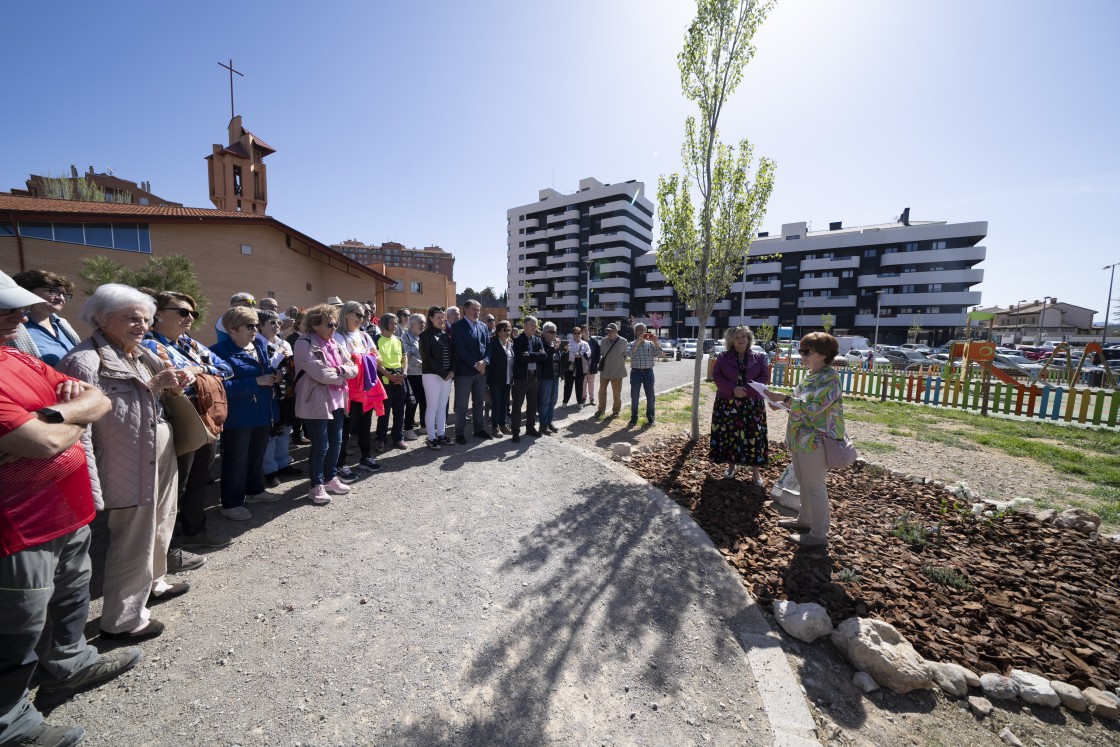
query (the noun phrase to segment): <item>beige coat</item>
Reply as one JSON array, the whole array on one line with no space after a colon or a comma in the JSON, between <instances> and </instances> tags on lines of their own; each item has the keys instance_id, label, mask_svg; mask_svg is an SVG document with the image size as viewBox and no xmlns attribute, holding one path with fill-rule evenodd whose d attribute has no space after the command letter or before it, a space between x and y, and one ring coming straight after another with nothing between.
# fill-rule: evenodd
<instances>
[{"instance_id":1,"label":"beige coat","mask_svg":"<svg viewBox=\"0 0 1120 747\"><path fill-rule=\"evenodd\" d=\"M627 374L625 362L626 361L628 344L627 340L619 335L612 344L610 339L605 337L600 341L601 357L599 365L599 375L603 380L624 379Z\"/></svg>"},{"instance_id":2,"label":"beige coat","mask_svg":"<svg viewBox=\"0 0 1120 747\"><path fill-rule=\"evenodd\" d=\"M139 366L139 374L99 332L95 331L91 337L78 345L60 361L57 368L60 372L96 386L108 397L112 405L111 411L91 426L96 465L106 509L127 508L153 504L158 488L156 480L157 447L156 426L163 417L162 404L146 383L151 377L150 369L143 365ZM163 369L163 363L144 347L138 345L137 352L148 359L154 370ZM173 443L169 443L168 448L174 449Z\"/></svg>"}]
</instances>

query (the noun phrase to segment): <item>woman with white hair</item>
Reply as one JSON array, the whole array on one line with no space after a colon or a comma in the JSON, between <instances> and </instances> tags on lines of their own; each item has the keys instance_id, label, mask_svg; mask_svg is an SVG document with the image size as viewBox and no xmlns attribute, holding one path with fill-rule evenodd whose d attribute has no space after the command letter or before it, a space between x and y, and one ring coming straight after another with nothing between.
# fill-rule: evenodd
<instances>
[{"instance_id":1,"label":"woman with white hair","mask_svg":"<svg viewBox=\"0 0 1120 747\"><path fill-rule=\"evenodd\" d=\"M183 388L193 383L193 374L186 370L166 367L161 360L141 345L157 307L152 297L121 284L101 285L84 305L81 319L94 328L93 334L68 353L58 364L59 371L97 386L112 401L112 410L92 426L92 436L111 537L104 570L101 636L106 639L143 640L159 636L165 626L151 617L147 605L150 598L168 598L185 593L190 585L166 581L167 559L177 505L177 465L172 433L160 398L182 396Z\"/></svg>"}]
</instances>

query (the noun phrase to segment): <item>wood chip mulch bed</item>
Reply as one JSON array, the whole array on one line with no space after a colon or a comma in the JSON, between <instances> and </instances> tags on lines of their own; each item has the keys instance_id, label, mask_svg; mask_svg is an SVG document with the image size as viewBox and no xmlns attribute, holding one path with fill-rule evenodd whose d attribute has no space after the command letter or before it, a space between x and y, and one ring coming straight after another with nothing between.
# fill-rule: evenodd
<instances>
[{"instance_id":1,"label":"wood chip mulch bed","mask_svg":"<svg viewBox=\"0 0 1120 747\"><path fill-rule=\"evenodd\" d=\"M858 465L828 474L832 523L828 550L799 549L776 524L780 516L768 492L790 461L785 446L771 443L771 464L764 471L768 491L751 487L749 470L731 479L722 478L724 466L708 462L708 438L692 443L680 436L655 453L634 456L630 466L688 510L738 572L757 601L768 610L775 599L819 603L827 609L835 626L852 615L876 617L892 624L929 660L957 662L980 673L1022 669L1082 687L1115 688L1120 680L1120 543L1092 541L1085 535L1043 523L1026 514L1007 514L987 520L977 517L942 490ZM911 544L891 533L903 512L910 512L910 523L930 530L927 544ZM928 575L955 571L972 587L964 590L931 579Z\"/></svg>"}]
</instances>

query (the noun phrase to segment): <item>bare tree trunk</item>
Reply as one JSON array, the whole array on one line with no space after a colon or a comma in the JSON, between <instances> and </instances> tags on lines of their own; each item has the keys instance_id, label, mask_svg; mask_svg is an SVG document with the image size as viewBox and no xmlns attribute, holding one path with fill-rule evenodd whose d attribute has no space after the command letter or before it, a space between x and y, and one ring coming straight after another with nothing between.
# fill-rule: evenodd
<instances>
[{"instance_id":1,"label":"bare tree trunk","mask_svg":"<svg viewBox=\"0 0 1120 747\"><path fill-rule=\"evenodd\" d=\"M706 338L706 321L710 317L714 307L714 301L705 301L702 309L697 303L698 323L693 387L692 392L692 415L690 440L694 442L699 439L700 431L700 418L699 405L701 389L703 378L703 344Z\"/></svg>"}]
</instances>

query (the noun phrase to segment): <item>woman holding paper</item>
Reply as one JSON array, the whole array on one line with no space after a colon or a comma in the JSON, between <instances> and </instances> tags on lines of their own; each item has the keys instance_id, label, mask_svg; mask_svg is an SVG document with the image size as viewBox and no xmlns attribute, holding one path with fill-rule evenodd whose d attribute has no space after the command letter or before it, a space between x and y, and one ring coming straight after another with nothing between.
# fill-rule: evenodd
<instances>
[{"instance_id":1,"label":"woman holding paper","mask_svg":"<svg viewBox=\"0 0 1120 747\"><path fill-rule=\"evenodd\" d=\"M799 482L801 501L798 519L778 521L781 528L797 530L789 539L805 547L826 547L830 520L830 509L826 486L827 466L823 436L844 439L845 430L840 379L831 364L839 350L838 341L829 334L818 332L802 337L799 353L810 374L793 389L792 395L783 395L767 391L766 396L775 403L783 403L790 408L787 437L795 473Z\"/></svg>"},{"instance_id":2,"label":"woman holding paper","mask_svg":"<svg viewBox=\"0 0 1120 747\"><path fill-rule=\"evenodd\" d=\"M752 484L762 488L761 466L768 463L768 431L763 396L751 386L752 382L767 384L770 379L770 370L767 356L752 351L754 336L747 326L738 326L727 331L724 340L726 351L717 358L713 372L717 393L713 411L709 458L712 462L728 464L724 477L733 477L739 465L749 466L753 469Z\"/></svg>"}]
</instances>

